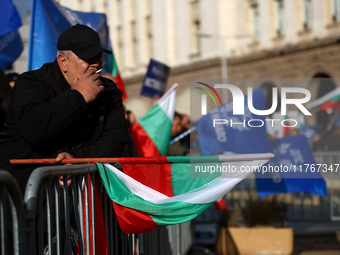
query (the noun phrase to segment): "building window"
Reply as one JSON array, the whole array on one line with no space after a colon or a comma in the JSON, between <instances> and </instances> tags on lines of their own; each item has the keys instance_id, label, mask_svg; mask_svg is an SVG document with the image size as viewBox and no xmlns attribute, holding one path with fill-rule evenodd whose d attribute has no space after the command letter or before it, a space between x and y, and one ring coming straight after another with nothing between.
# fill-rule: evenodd
<instances>
[{"instance_id":1,"label":"building window","mask_svg":"<svg viewBox=\"0 0 340 255\"><path fill-rule=\"evenodd\" d=\"M256 4L251 6L252 11L252 15L253 23L252 21L253 29L253 37L255 41L257 41L259 40L260 32L260 23L259 6Z\"/></svg>"},{"instance_id":2,"label":"building window","mask_svg":"<svg viewBox=\"0 0 340 255\"><path fill-rule=\"evenodd\" d=\"M149 14L146 18L146 32L147 44L147 48L146 46L147 52L146 57L148 58L152 58L153 56L153 41L152 24L152 20L150 15Z\"/></svg>"},{"instance_id":3,"label":"building window","mask_svg":"<svg viewBox=\"0 0 340 255\"><path fill-rule=\"evenodd\" d=\"M122 30L120 26L117 26L117 30L116 35L117 33L118 49L119 47L118 52L118 61L117 61L120 65L121 66L125 66L124 55L124 45L122 39Z\"/></svg>"},{"instance_id":4,"label":"building window","mask_svg":"<svg viewBox=\"0 0 340 255\"><path fill-rule=\"evenodd\" d=\"M197 32L199 32L201 28L201 24L199 12L199 0L193 0L191 3L191 23L190 27L191 33L191 54L194 55L200 54L201 50L200 37L197 36Z\"/></svg>"},{"instance_id":5,"label":"building window","mask_svg":"<svg viewBox=\"0 0 340 255\"><path fill-rule=\"evenodd\" d=\"M129 6L130 8L130 18L134 20L137 18L136 13L135 4L134 0L130 0Z\"/></svg>"},{"instance_id":6,"label":"building window","mask_svg":"<svg viewBox=\"0 0 340 255\"><path fill-rule=\"evenodd\" d=\"M304 0L304 28L306 29L310 29L312 24L312 1L310 0Z\"/></svg>"},{"instance_id":7,"label":"building window","mask_svg":"<svg viewBox=\"0 0 340 255\"><path fill-rule=\"evenodd\" d=\"M284 1L282 0L278 0L276 1L277 7L277 34L278 36L282 36L284 33Z\"/></svg>"},{"instance_id":8,"label":"building window","mask_svg":"<svg viewBox=\"0 0 340 255\"><path fill-rule=\"evenodd\" d=\"M117 24L121 24L122 20L121 19L122 5L120 0L116 0L116 8L115 12L116 22Z\"/></svg>"},{"instance_id":9,"label":"building window","mask_svg":"<svg viewBox=\"0 0 340 255\"><path fill-rule=\"evenodd\" d=\"M131 22L131 31L132 47L133 51L132 58L132 62L135 67L137 67L138 63L137 64L138 54L138 44L137 33L136 24L133 20L133 22Z\"/></svg>"},{"instance_id":10,"label":"building window","mask_svg":"<svg viewBox=\"0 0 340 255\"><path fill-rule=\"evenodd\" d=\"M331 0L332 4L331 7L332 5L332 18L334 22L339 22L340 20L340 0Z\"/></svg>"}]
</instances>

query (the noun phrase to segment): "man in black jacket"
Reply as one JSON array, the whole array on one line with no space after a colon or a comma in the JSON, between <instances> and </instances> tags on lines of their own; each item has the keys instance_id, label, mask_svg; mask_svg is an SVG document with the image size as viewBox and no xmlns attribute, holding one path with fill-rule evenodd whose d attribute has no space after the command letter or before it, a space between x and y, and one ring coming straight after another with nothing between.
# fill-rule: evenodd
<instances>
[{"instance_id":1,"label":"man in black jacket","mask_svg":"<svg viewBox=\"0 0 340 255\"><path fill-rule=\"evenodd\" d=\"M66 30L59 37L57 46L58 54L55 62L43 65L40 69L22 74L17 80L12 95L5 129L0 138L0 168L9 170L16 178L23 193L28 178L34 167L15 165L11 166L7 163L9 159L42 158L56 158L57 162L65 158L82 157L115 157L120 156L126 143L127 125L121 99L122 93L112 81L102 77L100 72L103 64L102 59L102 52L111 53L110 51L100 46L100 40L97 32L86 26L77 24Z\"/></svg>"}]
</instances>

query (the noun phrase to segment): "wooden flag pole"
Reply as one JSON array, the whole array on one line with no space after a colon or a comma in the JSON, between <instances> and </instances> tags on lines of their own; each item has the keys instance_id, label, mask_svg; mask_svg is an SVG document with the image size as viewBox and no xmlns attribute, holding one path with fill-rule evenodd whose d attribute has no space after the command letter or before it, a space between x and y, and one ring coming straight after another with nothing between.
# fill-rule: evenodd
<instances>
[{"instance_id":1,"label":"wooden flag pole","mask_svg":"<svg viewBox=\"0 0 340 255\"><path fill-rule=\"evenodd\" d=\"M92 163L96 162L101 163L114 163L118 162L118 158L73 158L63 159L62 161L58 162L57 162L55 158L47 158L43 159L12 159L8 162L11 164L71 164L88 163Z\"/></svg>"}]
</instances>

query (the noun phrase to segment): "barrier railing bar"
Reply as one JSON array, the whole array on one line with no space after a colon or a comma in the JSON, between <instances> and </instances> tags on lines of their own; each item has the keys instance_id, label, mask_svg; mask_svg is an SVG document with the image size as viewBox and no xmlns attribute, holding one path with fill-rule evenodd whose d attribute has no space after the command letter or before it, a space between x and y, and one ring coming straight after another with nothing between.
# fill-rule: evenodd
<instances>
[{"instance_id":1,"label":"barrier railing bar","mask_svg":"<svg viewBox=\"0 0 340 255\"><path fill-rule=\"evenodd\" d=\"M110 235L108 225L108 213L104 213L104 224L105 222L104 226L105 230L107 236L106 235L107 242L108 254L112 254L112 249L110 241L107 237L109 237ZM104 196L104 193L102 193L101 196L103 203L103 208L104 212L108 212L107 207L108 209L107 205L107 202Z\"/></svg>"},{"instance_id":2,"label":"barrier railing bar","mask_svg":"<svg viewBox=\"0 0 340 255\"><path fill-rule=\"evenodd\" d=\"M61 246L61 241L60 224L60 210L59 206L60 200L60 194L58 186L59 184L59 180L57 179L56 178L54 186L55 196L55 200L56 218L56 242L57 254L60 255L62 247Z\"/></svg>"},{"instance_id":3,"label":"barrier railing bar","mask_svg":"<svg viewBox=\"0 0 340 255\"><path fill-rule=\"evenodd\" d=\"M70 226L70 222L69 203L68 192L67 177L65 174L63 177L63 183L64 187L63 188L64 204L65 222L65 231L66 243L67 253L70 254L71 254L71 234L70 236L71 231Z\"/></svg>"},{"instance_id":4,"label":"barrier railing bar","mask_svg":"<svg viewBox=\"0 0 340 255\"><path fill-rule=\"evenodd\" d=\"M86 248L87 254L90 254L90 235L89 218L89 202L88 185L88 175L85 175L85 183L84 187L85 193L85 222L86 232L85 230L86 236Z\"/></svg>"},{"instance_id":5,"label":"barrier railing bar","mask_svg":"<svg viewBox=\"0 0 340 255\"><path fill-rule=\"evenodd\" d=\"M52 254L52 231L51 214L51 181L52 180L48 179L46 185L46 192L47 210L47 226L48 234L47 232L48 240L48 246L49 254Z\"/></svg>"},{"instance_id":6,"label":"barrier railing bar","mask_svg":"<svg viewBox=\"0 0 340 255\"><path fill-rule=\"evenodd\" d=\"M106 215L107 228L107 232L109 237L117 237L116 233L114 231L115 222L112 217L112 213L111 209L112 205L109 199L108 198L106 193L103 193L104 197L104 202L108 213ZM115 247L113 239L115 238L108 238L108 241L110 249L110 254L118 254L117 251L118 253L117 247Z\"/></svg>"},{"instance_id":7,"label":"barrier railing bar","mask_svg":"<svg viewBox=\"0 0 340 255\"><path fill-rule=\"evenodd\" d=\"M25 217L24 210L22 202L22 198L19 186L11 174L5 171L0 171L0 175L1 183L4 183L5 185L1 185L6 192L1 192L1 194L6 194L9 200L12 213L13 229L13 251L19 254L27 254L26 248L26 244L25 231L21 231L25 229ZM6 223L7 225L9 223L3 218L2 226L4 226L2 234L7 231ZM4 209L2 217L7 217ZM5 242L7 237L4 238ZM5 202L6 200L1 199Z\"/></svg>"},{"instance_id":8,"label":"barrier railing bar","mask_svg":"<svg viewBox=\"0 0 340 255\"><path fill-rule=\"evenodd\" d=\"M79 254L84 254L82 238L82 235L80 230L81 228L80 224L81 225L80 221L84 218L80 218L79 216L79 213L75 213L76 226L79 231L77 231L78 239ZM77 203L73 202L74 212L76 212L78 211L77 204L79 205L79 200L76 187L76 180L75 176L72 176L71 179L71 189L73 201L77 201Z\"/></svg>"},{"instance_id":9,"label":"barrier railing bar","mask_svg":"<svg viewBox=\"0 0 340 255\"><path fill-rule=\"evenodd\" d=\"M132 245L131 250L133 255L136 255L135 244L136 240L135 239L135 234L132 234L131 237L131 241Z\"/></svg>"},{"instance_id":10,"label":"barrier railing bar","mask_svg":"<svg viewBox=\"0 0 340 255\"><path fill-rule=\"evenodd\" d=\"M6 217L5 212L6 214L6 199L5 188L2 184L0 187L1 200L0 203L0 224L1 222L0 229L1 243L5 245L1 245L1 254L6 254L7 250L7 237L6 233L7 229L5 217Z\"/></svg>"},{"instance_id":11,"label":"barrier railing bar","mask_svg":"<svg viewBox=\"0 0 340 255\"><path fill-rule=\"evenodd\" d=\"M81 238L82 242L81 243L83 254L85 253L85 249L84 234L84 213L83 208L82 189L82 185L83 175L81 175L76 177L77 181L77 182L76 186L78 194L78 206L80 222L80 230Z\"/></svg>"},{"instance_id":12,"label":"barrier railing bar","mask_svg":"<svg viewBox=\"0 0 340 255\"><path fill-rule=\"evenodd\" d=\"M114 223L114 229L112 225L110 233L112 233L114 237L114 246L115 254L119 254L119 237L120 239L119 230L119 226L118 222L116 218L113 219ZM110 201L109 204L110 216L112 216L114 215L112 203Z\"/></svg>"},{"instance_id":13,"label":"barrier railing bar","mask_svg":"<svg viewBox=\"0 0 340 255\"><path fill-rule=\"evenodd\" d=\"M139 246L139 235L138 234L134 235L136 236L136 241L135 245L136 249L135 247L136 251L136 255L137 255L141 254L139 252L140 247Z\"/></svg>"},{"instance_id":14,"label":"barrier railing bar","mask_svg":"<svg viewBox=\"0 0 340 255\"><path fill-rule=\"evenodd\" d=\"M92 249L95 254L96 251L96 243L95 232L96 234L95 225L95 201L95 175L93 172L91 175L90 173L91 179L91 201L92 207L91 205L92 217Z\"/></svg>"},{"instance_id":15,"label":"barrier railing bar","mask_svg":"<svg viewBox=\"0 0 340 255\"><path fill-rule=\"evenodd\" d=\"M43 220L40 220L38 223L38 252L39 254L43 254L44 250L44 224ZM43 204L40 202L38 204L38 217L43 219ZM42 185L41 188L41 192L39 192L38 197L38 201L43 201L42 200L42 196L43 192L42 192L44 188L43 189L44 185Z\"/></svg>"},{"instance_id":16,"label":"barrier railing bar","mask_svg":"<svg viewBox=\"0 0 340 255\"><path fill-rule=\"evenodd\" d=\"M151 235L149 233L145 233L145 237L143 241L144 250L145 254L150 254L149 251L148 247L149 248L150 247L146 244L148 244L148 240L150 240L150 238L147 238Z\"/></svg>"},{"instance_id":17,"label":"barrier railing bar","mask_svg":"<svg viewBox=\"0 0 340 255\"><path fill-rule=\"evenodd\" d=\"M127 235L122 234L120 230L119 237L121 241L122 239L122 243L126 243L127 244L127 239L126 241ZM122 246L122 255L127 255L126 247L127 245L125 246Z\"/></svg>"},{"instance_id":18,"label":"barrier railing bar","mask_svg":"<svg viewBox=\"0 0 340 255\"><path fill-rule=\"evenodd\" d=\"M128 240L127 244L128 242L127 254L133 254L132 252L133 248L132 247L133 245L132 234L128 234L127 238Z\"/></svg>"},{"instance_id":19,"label":"barrier railing bar","mask_svg":"<svg viewBox=\"0 0 340 255\"><path fill-rule=\"evenodd\" d=\"M13 238L14 250L14 254L19 254L19 244L20 246L19 237L19 229L20 229L18 225L18 213L16 209L16 207L10 194L9 195L7 188L6 190L6 194L9 200L12 214L13 227L14 225L16 229L17 230L13 231Z\"/></svg>"}]
</instances>

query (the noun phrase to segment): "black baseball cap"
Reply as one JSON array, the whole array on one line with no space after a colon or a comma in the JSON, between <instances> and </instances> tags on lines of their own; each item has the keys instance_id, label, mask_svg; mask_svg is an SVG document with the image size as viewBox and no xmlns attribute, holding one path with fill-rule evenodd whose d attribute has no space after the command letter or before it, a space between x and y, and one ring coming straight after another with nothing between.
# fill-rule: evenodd
<instances>
[{"instance_id":1,"label":"black baseball cap","mask_svg":"<svg viewBox=\"0 0 340 255\"><path fill-rule=\"evenodd\" d=\"M112 52L105 48L101 47L100 40L98 33L86 25L77 24L62 32L58 39L57 48L59 50L70 50L76 54L76 55L82 59L87 59L91 58L100 53L105 52L112 55Z\"/></svg>"}]
</instances>

